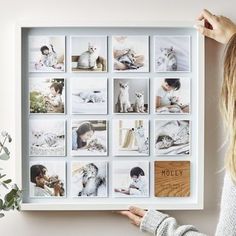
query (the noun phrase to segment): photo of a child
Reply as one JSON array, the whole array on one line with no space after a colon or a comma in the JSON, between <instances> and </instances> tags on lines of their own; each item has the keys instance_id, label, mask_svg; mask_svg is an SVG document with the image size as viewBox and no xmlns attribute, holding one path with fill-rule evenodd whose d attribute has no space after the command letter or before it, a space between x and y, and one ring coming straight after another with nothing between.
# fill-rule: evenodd
<instances>
[{"instance_id":1,"label":"photo of a child","mask_svg":"<svg viewBox=\"0 0 236 236\"><path fill-rule=\"evenodd\" d=\"M149 195L149 162L147 161L138 162L130 161L131 162L123 161L118 161L113 163L113 173L114 177L113 182L113 192L115 197L148 197Z\"/></svg>"},{"instance_id":2,"label":"photo of a child","mask_svg":"<svg viewBox=\"0 0 236 236\"><path fill-rule=\"evenodd\" d=\"M36 78L30 78L29 81L29 89L30 109L30 113L44 113L51 114L64 113L65 111L65 79L59 78L38 78L34 77Z\"/></svg>"},{"instance_id":3,"label":"photo of a child","mask_svg":"<svg viewBox=\"0 0 236 236\"><path fill-rule=\"evenodd\" d=\"M29 39L29 72L64 72L65 68L65 62L64 64L65 56L65 37L63 36L30 36Z\"/></svg>"},{"instance_id":4,"label":"photo of a child","mask_svg":"<svg viewBox=\"0 0 236 236\"><path fill-rule=\"evenodd\" d=\"M106 156L107 154L107 121L105 120L73 120L72 123L72 155L74 156L89 155L102 156Z\"/></svg>"},{"instance_id":5,"label":"photo of a child","mask_svg":"<svg viewBox=\"0 0 236 236\"><path fill-rule=\"evenodd\" d=\"M165 114L186 113L190 113L190 79L188 78L156 78L155 81L155 112L159 114Z\"/></svg>"},{"instance_id":6,"label":"photo of a child","mask_svg":"<svg viewBox=\"0 0 236 236\"><path fill-rule=\"evenodd\" d=\"M30 165L30 196L33 197L62 197L66 195L65 188L65 163L63 162L56 162L58 163L50 162L31 162Z\"/></svg>"}]
</instances>

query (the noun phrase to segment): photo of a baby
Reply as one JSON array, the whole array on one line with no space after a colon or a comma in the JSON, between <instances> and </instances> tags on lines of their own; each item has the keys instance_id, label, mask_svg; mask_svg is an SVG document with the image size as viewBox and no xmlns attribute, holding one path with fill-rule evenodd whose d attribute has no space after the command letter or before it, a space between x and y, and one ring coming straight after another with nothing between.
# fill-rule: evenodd
<instances>
[{"instance_id":1,"label":"photo of a baby","mask_svg":"<svg viewBox=\"0 0 236 236\"><path fill-rule=\"evenodd\" d=\"M156 78L155 81L155 87L154 85L155 91L155 112L158 114L183 114L190 113L190 94L191 96L190 79L188 78Z\"/></svg>"},{"instance_id":2,"label":"photo of a baby","mask_svg":"<svg viewBox=\"0 0 236 236\"><path fill-rule=\"evenodd\" d=\"M114 197L149 197L149 162L147 161L133 162L135 161L115 161L117 162L113 162L113 193Z\"/></svg>"},{"instance_id":3,"label":"photo of a baby","mask_svg":"<svg viewBox=\"0 0 236 236\"><path fill-rule=\"evenodd\" d=\"M30 36L29 39L29 72L64 72L65 70L65 36Z\"/></svg>"},{"instance_id":4,"label":"photo of a baby","mask_svg":"<svg viewBox=\"0 0 236 236\"><path fill-rule=\"evenodd\" d=\"M158 155L189 155L190 153L190 121L188 120L155 120L155 154Z\"/></svg>"},{"instance_id":5,"label":"photo of a baby","mask_svg":"<svg viewBox=\"0 0 236 236\"><path fill-rule=\"evenodd\" d=\"M46 161L48 162L35 161L31 161L30 164L30 197L35 198L40 198L61 197L65 197L66 195L65 184L65 163L61 161L54 162Z\"/></svg>"},{"instance_id":6,"label":"photo of a baby","mask_svg":"<svg viewBox=\"0 0 236 236\"><path fill-rule=\"evenodd\" d=\"M126 119L115 119L114 121L113 119L114 140L113 147L114 155L119 156L145 156L149 155L149 122L148 120Z\"/></svg>"},{"instance_id":7,"label":"photo of a baby","mask_svg":"<svg viewBox=\"0 0 236 236\"><path fill-rule=\"evenodd\" d=\"M159 35L154 37L154 51L155 49L154 55L155 57L154 62L154 66L155 72L190 72L190 40L190 36L186 35L179 35L177 36L173 35L169 35L165 36L163 35Z\"/></svg>"},{"instance_id":8,"label":"photo of a baby","mask_svg":"<svg viewBox=\"0 0 236 236\"><path fill-rule=\"evenodd\" d=\"M112 37L113 62L113 71L116 72L149 72L149 37L147 36L138 36L118 35Z\"/></svg>"},{"instance_id":9,"label":"photo of a baby","mask_svg":"<svg viewBox=\"0 0 236 236\"><path fill-rule=\"evenodd\" d=\"M30 119L29 122L29 155L32 156L65 156L65 121L60 119Z\"/></svg>"},{"instance_id":10,"label":"photo of a baby","mask_svg":"<svg viewBox=\"0 0 236 236\"><path fill-rule=\"evenodd\" d=\"M107 114L107 78L92 78L88 77L90 78L71 78L71 83L72 103L72 114Z\"/></svg>"},{"instance_id":11,"label":"photo of a baby","mask_svg":"<svg viewBox=\"0 0 236 236\"><path fill-rule=\"evenodd\" d=\"M72 156L106 156L107 154L107 120L73 120L72 123L72 153L71 151Z\"/></svg>"},{"instance_id":12,"label":"photo of a baby","mask_svg":"<svg viewBox=\"0 0 236 236\"><path fill-rule=\"evenodd\" d=\"M30 113L37 113L58 114L63 114L65 111L65 80L62 78L41 78L35 77L33 78L29 78L29 91Z\"/></svg>"},{"instance_id":13,"label":"photo of a baby","mask_svg":"<svg viewBox=\"0 0 236 236\"><path fill-rule=\"evenodd\" d=\"M72 36L71 39L71 71L74 72L106 72L107 70L107 36Z\"/></svg>"},{"instance_id":14,"label":"photo of a baby","mask_svg":"<svg viewBox=\"0 0 236 236\"><path fill-rule=\"evenodd\" d=\"M82 161L73 161L71 164L71 174L72 172L71 181L71 191L72 197L107 197L107 185L108 187L107 178L107 162L103 161L88 162Z\"/></svg>"}]
</instances>

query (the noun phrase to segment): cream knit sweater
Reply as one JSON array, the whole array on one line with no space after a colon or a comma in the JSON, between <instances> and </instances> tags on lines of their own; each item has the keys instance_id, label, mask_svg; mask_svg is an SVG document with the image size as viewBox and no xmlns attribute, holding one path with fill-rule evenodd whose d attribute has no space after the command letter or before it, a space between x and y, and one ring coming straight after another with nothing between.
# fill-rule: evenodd
<instances>
[{"instance_id":1,"label":"cream knit sweater","mask_svg":"<svg viewBox=\"0 0 236 236\"><path fill-rule=\"evenodd\" d=\"M160 212L153 210L149 210L145 215L142 220L140 227L141 231L146 231L156 236L204 236L207 234L199 233L198 230L194 226L190 225L183 225L179 226L174 218ZM220 216L215 235L218 236L236 236L236 187L227 173L225 176L223 189L221 203L221 209Z\"/></svg>"}]
</instances>

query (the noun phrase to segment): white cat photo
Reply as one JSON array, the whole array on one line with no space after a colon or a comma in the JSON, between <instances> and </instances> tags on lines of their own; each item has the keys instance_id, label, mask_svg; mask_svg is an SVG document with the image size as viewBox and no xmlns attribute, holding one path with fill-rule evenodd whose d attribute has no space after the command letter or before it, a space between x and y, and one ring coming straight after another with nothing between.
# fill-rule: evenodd
<instances>
[{"instance_id":1,"label":"white cat photo","mask_svg":"<svg viewBox=\"0 0 236 236\"><path fill-rule=\"evenodd\" d=\"M107 70L107 36L71 36L71 71L76 72L106 72Z\"/></svg>"},{"instance_id":2,"label":"white cat photo","mask_svg":"<svg viewBox=\"0 0 236 236\"><path fill-rule=\"evenodd\" d=\"M148 156L149 154L149 121L145 119L141 120L133 119L114 119L113 122L114 138L113 147L113 151L115 156Z\"/></svg>"},{"instance_id":3,"label":"white cat photo","mask_svg":"<svg viewBox=\"0 0 236 236\"><path fill-rule=\"evenodd\" d=\"M32 156L65 156L65 122L64 120L56 119L30 119L29 124L29 155Z\"/></svg>"},{"instance_id":4,"label":"white cat photo","mask_svg":"<svg viewBox=\"0 0 236 236\"><path fill-rule=\"evenodd\" d=\"M190 72L190 66L191 62L190 55L191 57L190 46L191 37L187 35L169 35L165 36L163 35L159 35L154 37L154 68L155 72Z\"/></svg>"},{"instance_id":5,"label":"white cat photo","mask_svg":"<svg viewBox=\"0 0 236 236\"><path fill-rule=\"evenodd\" d=\"M29 39L29 44L28 48L29 52L28 51L29 57L29 65L28 63L29 72L64 72L65 70L65 36L30 36Z\"/></svg>"},{"instance_id":6,"label":"white cat photo","mask_svg":"<svg viewBox=\"0 0 236 236\"><path fill-rule=\"evenodd\" d=\"M149 79L147 78L114 78L113 81L113 112L116 113L122 113L143 114L148 114L149 112Z\"/></svg>"},{"instance_id":7,"label":"white cat photo","mask_svg":"<svg viewBox=\"0 0 236 236\"><path fill-rule=\"evenodd\" d=\"M77 78L73 77L75 78L71 78L71 90L72 114L107 114L107 78L99 78L101 77L93 78Z\"/></svg>"},{"instance_id":8,"label":"white cat photo","mask_svg":"<svg viewBox=\"0 0 236 236\"><path fill-rule=\"evenodd\" d=\"M92 197L107 197L108 180L107 177L107 162L103 161L87 162L89 161L73 161L71 164L71 191L72 197L82 198L85 197L85 198Z\"/></svg>"},{"instance_id":9,"label":"white cat photo","mask_svg":"<svg viewBox=\"0 0 236 236\"><path fill-rule=\"evenodd\" d=\"M114 35L116 36L112 36L112 40L113 60L113 71L116 72L149 72L149 36L132 35Z\"/></svg>"}]
</instances>

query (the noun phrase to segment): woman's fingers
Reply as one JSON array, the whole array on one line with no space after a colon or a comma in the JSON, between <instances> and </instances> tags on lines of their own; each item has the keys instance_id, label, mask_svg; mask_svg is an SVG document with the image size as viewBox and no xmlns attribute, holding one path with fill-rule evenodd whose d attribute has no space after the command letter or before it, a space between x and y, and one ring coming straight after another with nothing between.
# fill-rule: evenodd
<instances>
[{"instance_id":1,"label":"woman's fingers","mask_svg":"<svg viewBox=\"0 0 236 236\"><path fill-rule=\"evenodd\" d=\"M214 31L205 27L206 26L198 25L196 27L199 32L204 35L210 38L214 38Z\"/></svg>"},{"instance_id":2,"label":"woman's fingers","mask_svg":"<svg viewBox=\"0 0 236 236\"><path fill-rule=\"evenodd\" d=\"M201 21L202 20L206 20L211 24L213 24L215 21L215 16L209 11L205 9L200 13L200 14L197 19L197 20Z\"/></svg>"},{"instance_id":3,"label":"woman's fingers","mask_svg":"<svg viewBox=\"0 0 236 236\"><path fill-rule=\"evenodd\" d=\"M129 211L120 211L120 215L121 214L129 218L132 222L134 224L137 226L139 226L141 222L141 218L138 216Z\"/></svg>"},{"instance_id":4,"label":"woman's fingers","mask_svg":"<svg viewBox=\"0 0 236 236\"><path fill-rule=\"evenodd\" d=\"M132 213L141 217L143 217L145 215L146 211L138 207L133 206L132 205L129 209L131 213Z\"/></svg>"}]
</instances>

